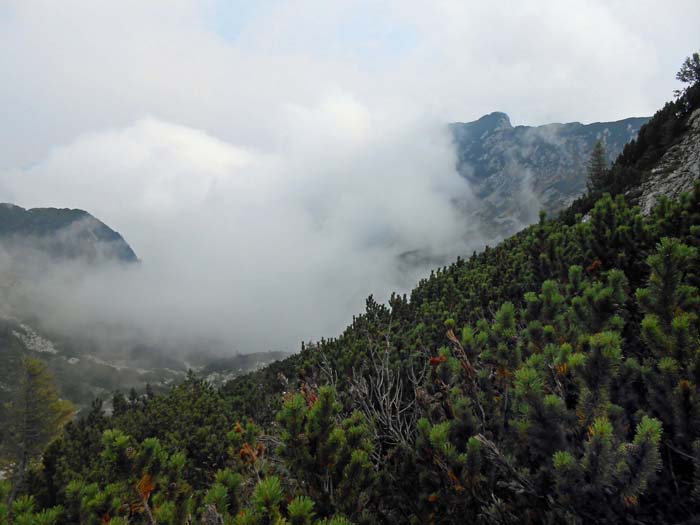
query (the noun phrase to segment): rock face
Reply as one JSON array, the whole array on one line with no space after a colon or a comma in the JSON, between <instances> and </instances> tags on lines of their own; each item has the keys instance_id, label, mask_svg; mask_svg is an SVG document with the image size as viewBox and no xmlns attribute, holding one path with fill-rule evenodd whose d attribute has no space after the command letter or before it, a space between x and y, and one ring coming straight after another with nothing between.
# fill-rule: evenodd
<instances>
[{"instance_id":1,"label":"rock face","mask_svg":"<svg viewBox=\"0 0 700 525\"><path fill-rule=\"evenodd\" d=\"M88 213L82 210L72 209L41 208L27 209L8 203L0 203L0 247L18 252L39 251L53 258L81 259L91 262L103 260L116 260L129 263L138 261L134 252L122 236Z\"/></svg>"},{"instance_id":2,"label":"rock face","mask_svg":"<svg viewBox=\"0 0 700 525\"><path fill-rule=\"evenodd\" d=\"M587 176L586 164L597 139L604 139L609 160L614 160L628 142L636 137L642 125L648 121L646 117L630 118L615 122L551 124L536 127L524 126L513 126L505 113L495 112L469 123L452 123L450 127L456 149L459 173L470 181L482 206L476 213L489 236L493 238L505 237L536 221L540 210L555 213L565 208L585 191Z\"/></svg>"},{"instance_id":3,"label":"rock face","mask_svg":"<svg viewBox=\"0 0 700 525\"><path fill-rule=\"evenodd\" d=\"M648 177L631 195L638 203L645 214L649 213L661 196L676 198L682 193L691 191L695 182L700 180L700 109L696 109L691 115L688 121L688 129L679 142L669 148L658 163L651 171Z\"/></svg>"}]
</instances>

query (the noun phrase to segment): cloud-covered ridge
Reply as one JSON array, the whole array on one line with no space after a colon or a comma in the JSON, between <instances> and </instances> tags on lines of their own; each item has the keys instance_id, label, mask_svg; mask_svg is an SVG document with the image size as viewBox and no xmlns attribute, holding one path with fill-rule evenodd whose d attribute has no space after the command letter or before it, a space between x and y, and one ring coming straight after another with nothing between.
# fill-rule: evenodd
<instances>
[{"instance_id":1,"label":"cloud-covered ridge","mask_svg":"<svg viewBox=\"0 0 700 525\"><path fill-rule=\"evenodd\" d=\"M155 338L217 338L236 350L295 349L300 340L337 334L370 292L384 299L391 290L408 290L432 265L482 245L461 211L470 198L469 184L454 171L455 160L447 130L443 125L416 120L397 121L365 107L350 96L337 94L315 107L291 106L278 131L287 137L279 150L265 152L236 147L203 132L153 118L143 119L128 126L84 135L64 147L54 149L47 159L14 177L13 192L19 203L33 199L39 187L55 201L70 207L89 200L95 214L123 232L143 263L135 267L111 266L79 271L82 279L66 278L65 269L57 269L32 289L55 328L76 329L86 322L132 327ZM421 264L405 265L401 255L418 250L423 256Z\"/></svg>"}]
</instances>

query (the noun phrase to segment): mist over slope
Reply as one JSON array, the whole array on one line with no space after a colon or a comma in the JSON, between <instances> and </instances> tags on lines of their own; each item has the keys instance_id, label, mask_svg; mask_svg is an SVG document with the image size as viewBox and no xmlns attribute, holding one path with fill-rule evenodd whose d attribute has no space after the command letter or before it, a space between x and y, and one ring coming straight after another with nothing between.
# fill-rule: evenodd
<instances>
[{"instance_id":1,"label":"mist over slope","mask_svg":"<svg viewBox=\"0 0 700 525\"><path fill-rule=\"evenodd\" d=\"M40 278L22 287L32 304L28 308L50 331L69 336L82 332L104 344L123 345L125 341L174 349L205 343L216 353L298 350L300 340L318 339L337 332L371 292L383 302L391 291L405 292L433 268L496 242L518 228L535 221L540 210L555 211L581 193L585 185L585 165L589 149L598 137L605 140L612 156L633 136L644 119L587 125L575 124L512 128L506 114L492 113L473 123L445 125L414 119L395 120L340 95L316 108L297 108L290 113L285 132L288 142L274 153L238 148L199 131L153 119L142 120L129 127L81 137L6 184L21 203L43 194L70 206L87 196L97 212L127 233L143 262L135 268L111 263L82 268L85 258L45 269Z\"/></svg>"},{"instance_id":2,"label":"mist over slope","mask_svg":"<svg viewBox=\"0 0 700 525\"><path fill-rule=\"evenodd\" d=\"M233 355L223 362L219 356L230 351L217 340L176 340L164 338L156 340L144 333L142 325L120 325L116 323L96 323L96 317L88 312L81 324L62 325L62 311L75 308L74 299L68 291L72 288L82 286L85 273L107 277L110 269L117 271L138 271L137 257L126 241L107 225L83 210L47 208L26 209L4 202L0 206L0 404L6 402L11 392L17 388L23 357L38 357L47 363L60 388L61 394L82 409L96 398L109 399L114 391L142 390L149 384L151 391L159 392L183 380L189 368L196 371L215 385L287 355L279 352ZM100 296L93 308L97 311L104 309L120 292L113 290Z\"/></svg>"},{"instance_id":3,"label":"mist over slope","mask_svg":"<svg viewBox=\"0 0 700 525\"><path fill-rule=\"evenodd\" d=\"M6 181L16 202L58 202L71 207L79 201L91 201L91 211L124 233L142 261L138 269L117 266L81 271L81 282L64 288L60 275L46 275L53 297L61 297L60 312L45 311L42 317L58 316L55 327L74 330L86 322L134 327L152 340L209 338L226 342L231 351L291 350L303 339L316 338L336 332L372 291L383 298L392 290L407 290L430 266L484 245L477 225L464 220L473 200L468 182L456 174L454 153L445 127L422 121L396 121L345 96L326 101L320 108L293 108L281 131L288 139L277 151L263 152L238 148L200 131L154 119L145 119L127 127L88 135L54 151L45 161ZM405 264L401 255L419 249L422 255L419 263Z\"/></svg>"}]
</instances>

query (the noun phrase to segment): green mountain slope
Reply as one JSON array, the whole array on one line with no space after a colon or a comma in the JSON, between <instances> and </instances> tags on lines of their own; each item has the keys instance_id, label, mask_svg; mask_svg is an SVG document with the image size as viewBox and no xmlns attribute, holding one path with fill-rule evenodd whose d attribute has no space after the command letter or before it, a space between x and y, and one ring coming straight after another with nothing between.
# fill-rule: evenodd
<instances>
[{"instance_id":1,"label":"green mountain slope","mask_svg":"<svg viewBox=\"0 0 700 525\"><path fill-rule=\"evenodd\" d=\"M115 415L106 418L98 402L88 416L68 425L63 435L50 446L27 483L36 508L54 507L65 523L351 523L455 524L460 523L693 523L700 500L700 184L673 201L658 195L657 204L648 214L634 204L635 189L653 179L661 158L690 134L694 112L700 107L700 81L652 118L617 159L598 192L582 197L556 219L546 218L492 248L436 271L418 284L409 297L395 296L385 306L369 298L365 309L338 338L305 345L300 354L214 388L192 375L166 395L114 399ZM686 159L700 148L698 144L686 150Z\"/></svg>"}]
</instances>

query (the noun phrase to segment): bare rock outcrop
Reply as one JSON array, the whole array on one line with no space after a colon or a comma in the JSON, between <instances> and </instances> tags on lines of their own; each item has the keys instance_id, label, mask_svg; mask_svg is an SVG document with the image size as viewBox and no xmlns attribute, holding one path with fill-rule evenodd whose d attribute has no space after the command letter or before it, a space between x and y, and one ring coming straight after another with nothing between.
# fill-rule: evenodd
<instances>
[{"instance_id":1,"label":"bare rock outcrop","mask_svg":"<svg viewBox=\"0 0 700 525\"><path fill-rule=\"evenodd\" d=\"M695 182L700 180L700 109L696 109L691 115L688 122L688 130L684 135L681 141L668 149L659 162L652 170L649 176L634 193L635 199L642 209L643 213L648 214L662 195L672 199L685 192L691 191Z\"/></svg>"}]
</instances>

